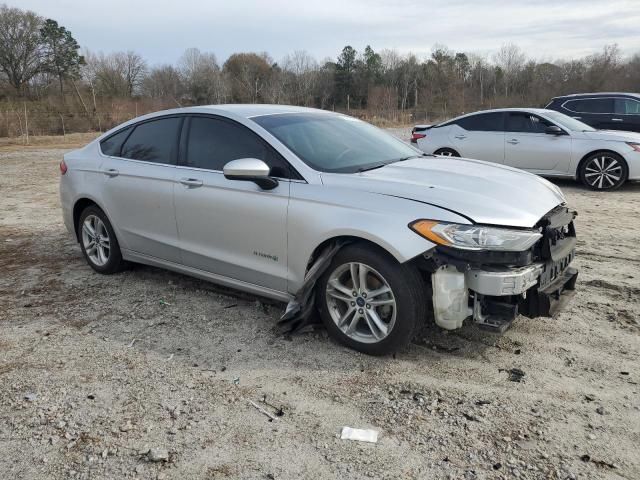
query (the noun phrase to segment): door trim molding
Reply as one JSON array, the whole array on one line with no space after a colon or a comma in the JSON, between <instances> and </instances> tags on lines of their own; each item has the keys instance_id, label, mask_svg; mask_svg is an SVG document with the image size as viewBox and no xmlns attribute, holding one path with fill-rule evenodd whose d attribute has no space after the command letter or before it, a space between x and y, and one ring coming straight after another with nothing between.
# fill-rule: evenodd
<instances>
[{"instance_id":1,"label":"door trim molding","mask_svg":"<svg viewBox=\"0 0 640 480\"><path fill-rule=\"evenodd\" d=\"M288 302L294 298L290 293L278 291L261 286L194 268L168 261L162 259L126 249L121 249L122 253L123 259L134 262L162 268L197 278L228 287L236 289L253 294L284 302Z\"/></svg>"}]
</instances>

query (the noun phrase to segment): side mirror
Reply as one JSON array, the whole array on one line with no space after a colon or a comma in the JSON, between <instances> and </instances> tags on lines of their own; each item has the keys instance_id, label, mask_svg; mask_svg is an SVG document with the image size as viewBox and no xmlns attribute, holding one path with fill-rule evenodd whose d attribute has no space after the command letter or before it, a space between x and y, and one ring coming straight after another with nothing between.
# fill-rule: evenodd
<instances>
[{"instance_id":1,"label":"side mirror","mask_svg":"<svg viewBox=\"0 0 640 480\"><path fill-rule=\"evenodd\" d=\"M278 186L278 181L270 176L270 169L264 161L253 158L246 158L230 161L224 166L223 171L225 178L232 180L252 181L265 190L270 190Z\"/></svg>"},{"instance_id":2,"label":"side mirror","mask_svg":"<svg viewBox=\"0 0 640 480\"><path fill-rule=\"evenodd\" d=\"M564 130L559 127L555 125L551 125L547 127L546 126L545 132L546 134L555 135L565 135L566 133Z\"/></svg>"}]
</instances>

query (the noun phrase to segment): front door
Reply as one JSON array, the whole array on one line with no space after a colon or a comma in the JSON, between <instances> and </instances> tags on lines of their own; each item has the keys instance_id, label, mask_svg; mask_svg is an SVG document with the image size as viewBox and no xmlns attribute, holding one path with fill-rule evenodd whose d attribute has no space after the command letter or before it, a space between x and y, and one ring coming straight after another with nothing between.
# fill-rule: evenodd
<instances>
[{"instance_id":1,"label":"front door","mask_svg":"<svg viewBox=\"0 0 640 480\"><path fill-rule=\"evenodd\" d=\"M538 173L559 174L568 172L571 156L572 140L570 134L556 135L545 133L546 127L553 125L548 121L534 114L523 112L509 112L507 119L507 131L505 135L505 164L514 167Z\"/></svg>"},{"instance_id":2,"label":"front door","mask_svg":"<svg viewBox=\"0 0 640 480\"><path fill-rule=\"evenodd\" d=\"M289 180L285 177L273 190L263 190L253 182L226 179L222 172L224 165L232 160L242 158L259 158L271 167L272 176L288 177L286 161L260 138L246 127L228 119L212 116L194 116L189 118L182 150L181 164L177 169L177 183L175 191L176 216L184 265L189 267L282 292L287 290L287 212L289 200Z\"/></svg>"}]
</instances>

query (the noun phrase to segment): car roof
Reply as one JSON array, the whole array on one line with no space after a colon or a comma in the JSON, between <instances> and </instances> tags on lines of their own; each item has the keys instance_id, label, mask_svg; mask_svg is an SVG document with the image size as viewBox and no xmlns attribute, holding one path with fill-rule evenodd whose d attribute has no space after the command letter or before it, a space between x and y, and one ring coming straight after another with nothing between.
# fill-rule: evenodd
<instances>
[{"instance_id":1,"label":"car roof","mask_svg":"<svg viewBox=\"0 0 640 480\"><path fill-rule=\"evenodd\" d=\"M548 109L538 108L530 108L528 107L518 108L512 107L514 108L507 108L493 109L481 110L461 115L446 121L437 125L446 125L450 123L459 119L478 114L491 113L516 112L535 113L543 115L547 113L557 113L556 111Z\"/></svg>"},{"instance_id":2,"label":"car roof","mask_svg":"<svg viewBox=\"0 0 640 480\"><path fill-rule=\"evenodd\" d=\"M222 111L234 114L247 119L260 116L293 113L320 113L329 114L334 113L328 111L313 108L274 104L221 104L219 105L210 105L194 107L187 107L183 109L186 112L197 109L200 113L204 110L211 110L212 112L218 112Z\"/></svg>"},{"instance_id":3,"label":"car roof","mask_svg":"<svg viewBox=\"0 0 640 480\"><path fill-rule=\"evenodd\" d=\"M627 97L640 98L640 94L636 93L622 92L594 92L592 93L582 93L570 94L553 97L553 100L558 99L572 98L589 97L605 97L616 96Z\"/></svg>"}]
</instances>

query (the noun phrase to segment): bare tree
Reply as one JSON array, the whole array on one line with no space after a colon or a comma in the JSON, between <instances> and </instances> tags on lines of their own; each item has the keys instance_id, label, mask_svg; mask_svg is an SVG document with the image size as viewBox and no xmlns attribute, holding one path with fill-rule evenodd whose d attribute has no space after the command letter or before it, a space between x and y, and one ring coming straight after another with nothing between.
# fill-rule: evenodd
<instances>
[{"instance_id":1,"label":"bare tree","mask_svg":"<svg viewBox=\"0 0 640 480\"><path fill-rule=\"evenodd\" d=\"M176 68L171 65L164 65L152 68L142 81L141 88L142 95L154 98L164 98L169 99L178 105L180 105L179 99L182 97L184 90L181 74Z\"/></svg>"},{"instance_id":2,"label":"bare tree","mask_svg":"<svg viewBox=\"0 0 640 480\"><path fill-rule=\"evenodd\" d=\"M126 51L128 52L115 54L120 62L124 64L125 79L126 83L128 96L132 96L136 93L138 88L141 84L144 77L147 71L147 65L145 60L138 54L132 51Z\"/></svg>"},{"instance_id":3,"label":"bare tree","mask_svg":"<svg viewBox=\"0 0 640 480\"><path fill-rule=\"evenodd\" d=\"M265 54L260 55L253 53L240 53L231 55L224 65L223 69L229 76L231 80L233 100L239 102L257 103L263 100L263 95L265 88L268 84L272 72L270 58Z\"/></svg>"},{"instance_id":4,"label":"bare tree","mask_svg":"<svg viewBox=\"0 0 640 480\"><path fill-rule=\"evenodd\" d=\"M191 48L186 50L179 60L179 69L185 88L185 93L189 101L196 104L211 103L223 103L229 95L226 77L222 73L213 53L200 52L197 48Z\"/></svg>"},{"instance_id":5,"label":"bare tree","mask_svg":"<svg viewBox=\"0 0 640 480\"><path fill-rule=\"evenodd\" d=\"M510 88L514 82L517 75L523 67L526 58L524 54L518 46L514 44L504 44L494 56L494 60L497 66L501 68L504 76L504 96L509 98L509 92Z\"/></svg>"},{"instance_id":6,"label":"bare tree","mask_svg":"<svg viewBox=\"0 0 640 480\"><path fill-rule=\"evenodd\" d=\"M282 62L282 66L284 71L289 74L289 81L291 97L294 103L307 106L312 104L314 99L314 94L318 80L319 72L318 62L304 50L293 51L293 54L285 56Z\"/></svg>"},{"instance_id":7,"label":"bare tree","mask_svg":"<svg viewBox=\"0 0 640 480\"><path fill-rule=\"evenodd\" d=\"M12 8L2 5L0 9L0 68L6 76L8 81L15 89L19 95L23 94L27 83L42 69L41 56L42 50L40 30L44 20L33 12Z\"/></svg>"}]
</instances>

